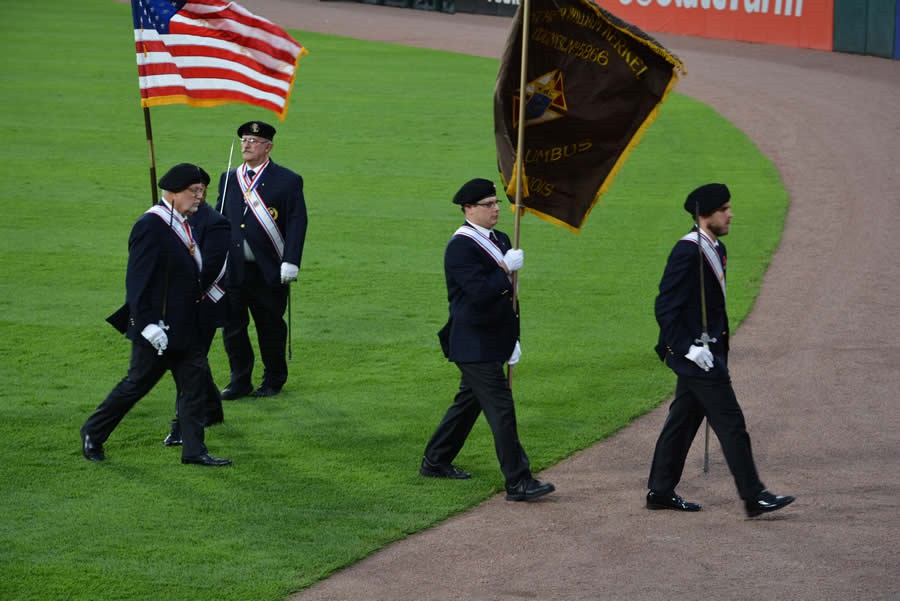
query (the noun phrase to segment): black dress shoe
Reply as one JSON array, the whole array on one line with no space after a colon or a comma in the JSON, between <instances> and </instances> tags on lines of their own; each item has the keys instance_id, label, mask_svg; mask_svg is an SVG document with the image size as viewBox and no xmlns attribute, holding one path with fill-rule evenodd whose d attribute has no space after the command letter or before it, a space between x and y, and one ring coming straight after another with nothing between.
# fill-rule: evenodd
<instances>
[{"instance_id":1,"label":"black dress shoe","mask_svg":"<svg viewBox=\"0 0 900 601\"><path fill-rule=\"evenodd\" d=\"M265 384L261 384L257 389L252 392L252 397L269 397L277 395L281 389L279 386L278 388Z\"/></svg>"},{"instance_id":2,"label":"black dress shoe","mask_svg":"<svg viewBox=\"0 0 900 601\"><path fill-rule=\"evenodd\" d=\"M82 434L82 450L85 458L90 461L100 462L105 460L105 455L103 449L102 443L94 442L88 434Z\"/></svg>"},{"instance_id":3,"label":"black dress shoe","mask_svg":"<svg viewBox=\"0 0 900 601\"><path fill-rule=\"evenodd\" d=\"M249 384L244 387L231 384L221 391L221 398L224 400L234 400L249 395L253 391L252 386Z\"/></svg>"},{"instance_id":4,"label":"black dress shoe","mask_svg":"<svg viewBox=\"0 0 900 601\"><path fill-rule=\"evenodd\" d=\"M164 440L163 445L168 447L173 446L178 446L182 445L182 441L180 429L180 425L177 419L171 421L171 430Z\"/></svg>"},{"instance_id":5,"label":"black dress shoe","mask_svg":"<svg viewBox=\"0 0 900 601\"><path fill-rule=\"evenodd\" d=\"M506 500L513 501L530 501L555 491L555 487L551 482L543 483L533 478L529 478L521 481L514 486L507 486Z\"/></svg>"},{"instance_id":6,"label":"black dress shoe","mask_svg":"<svg viewBox=\"0 0 900 601\"><path fill-rule=\"evenodd\" d=\"M795 496L776 496L764 490L754 499L745 502L746 512L749 517L755 517L763 513L775 511L787 506L795 500Z\"/></svg>"},{"instance_id":7,"label":"black dress shoe","mask_svg":"<svg viewBox=\"0 0 900 601\"><path fill-rule=\"evenodd\" d=\"M232 460L224 458L219 458L213 457L208 454L205 454L193 457L182 458L182 464L192 464L216 467L230 465L232 464Z\"/></svg>"},{"instance_id":8,"label":"black dress shoe","mask_svg":"<svg viewBox=\"0 0 900 601\"><path fill-rule=\"evenodd\" d=\"M453 465L445 464L434 464L424 458L419 471L419 473L424 476L437 478L458 479L467 479L471 477L470 473L461 470Z\"/></svg>"},{"instance_id":9,"label":"black dress shoe","mask_svg":"<svg viewBox=\"0 0 900 601\"><path fill-rule=\"evenodd\" d=\"M701 510L701 505L687 501L682 498L674 492L668 493L661 493L652 490L647 493L646 504L647 509L654 510L669 509L688 512L696 512Z\"/></svg>"}]
</instances>

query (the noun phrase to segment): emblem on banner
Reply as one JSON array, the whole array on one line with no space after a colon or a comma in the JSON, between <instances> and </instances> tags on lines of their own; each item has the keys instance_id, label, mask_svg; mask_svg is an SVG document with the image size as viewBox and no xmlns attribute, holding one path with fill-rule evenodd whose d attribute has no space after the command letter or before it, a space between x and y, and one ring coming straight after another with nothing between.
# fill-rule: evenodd
<instances>
[{"instance_id":1,"label":"emblem on banner","mask_svg":"<svg viewBox=\"0 0 900 601\"><path fill-rule=\"evenodd\" d=\"M558 70L553 70L529 82L525 88L525 126L548 122L564 117L567 110L564 87L564 74ZM519 119L519 96L513 95L513 125L517 128ZM521 89L516 91L521 95Z\"/></svg>"}]
</instances>

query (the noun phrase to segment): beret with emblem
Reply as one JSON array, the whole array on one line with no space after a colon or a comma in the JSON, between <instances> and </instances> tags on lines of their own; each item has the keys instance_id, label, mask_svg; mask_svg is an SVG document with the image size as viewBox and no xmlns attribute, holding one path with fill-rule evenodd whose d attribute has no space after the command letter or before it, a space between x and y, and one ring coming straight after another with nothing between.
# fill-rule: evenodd
<instances>
[{"instance_id":1,"label":"beret with emblem","mask_svg":"<svg viewBox=\"0 0 900 601\"><path fill-rule=\"evenodd\" d=\"M266 123L259 121L250 121L240 126L237 131L238 138L247 135L256 136L270 140L273 140L276 132L274 127Z\"/></svg>"},{"instance_id":2,"label":"beret with emblem","mask_svg":"<svg viewBox=\"0 0 900 601\"><path fill-rule=\"evenodd\" d=\"M201 183L208 186L211 177L199 166L187 163L182 163L174 166L161 177L158 181L158 185L160 189L172 192L179 192L196 183Z\"/></svg>"},{"instance_id":3,"label":"beret with emblem","mask_svg":"<svg viewBox=\"0 0 900 601\"><path fill-rule=\"evenodd\" d=\"M699 187L692 191L687 197L684 204L685 210L692 215L699 214L705 216L711 215L719 208L730 200L730 192L728 188L725 184L717 183L710 183Z\"/></svg>"},{"instance_id":4,"label":"beret with emblem","mask_svg":"<svg viewBox=\"0 0 900 601\"><path fill-rule=\"evenodd\" d=\"M453 203L460 205L471 204L475 204L486 198L496 196L496 191L495 184L489 180L480 178L476 178L465 183L454 196Z\"/></svg>"}]
</instances>

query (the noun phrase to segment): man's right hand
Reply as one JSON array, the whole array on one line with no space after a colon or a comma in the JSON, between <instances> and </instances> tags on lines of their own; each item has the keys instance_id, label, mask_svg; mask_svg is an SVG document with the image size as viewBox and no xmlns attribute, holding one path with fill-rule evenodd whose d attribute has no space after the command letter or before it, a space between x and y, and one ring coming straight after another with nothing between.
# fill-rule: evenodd
<instances>
[{"instance_id":1,"label":"man's right hand","mask_svg":"<svg viewBox=\"0 0 900 601\"><path fill-rule=\"evenodd\" d=\"M685 357L697 364L703 370L708 372L713 366L713 356L709 349L703 346L692 345Z\"/></svg>"},{"instance_id":2,"label":"man's right hand","mask_svg":"<svg viewBox=\"0 0 900 601\"><path fill-rule=\"evenodd\" d=\"M148 324L141 332L142 336L161 354L166 350L168 342L167 336L164 330L159 326L155 324Z\"/></svg>"}]
</instances>

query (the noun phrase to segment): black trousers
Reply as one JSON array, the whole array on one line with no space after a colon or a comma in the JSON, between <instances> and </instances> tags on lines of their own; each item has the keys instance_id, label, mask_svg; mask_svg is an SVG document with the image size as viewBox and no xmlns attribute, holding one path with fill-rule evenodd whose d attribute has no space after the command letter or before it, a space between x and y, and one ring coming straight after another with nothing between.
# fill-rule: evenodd
<instances>
[{"instance_id":1,"label":"black trousers","mask_svg":"<svg viewBox=\"0 0 900 601\"><path fill-rule=\"evenodd\" d=\"M210 368L208 362L208 354L217 329L214 328L202 328L200 335L200 343L207 358L206 366L205 387L205 408L206 414L204 426L210 426L222 423L224 422L224 415L222 403L221 393L215 382ZM175 417L177 423L178 415L179 397L183 396L182 391L178 387L178 383L176 380L176 392Z\"/></svg>"},{"instance_id":2,"label":"black trousers","mask_svg":"<svg viewBox=\"0 0 900 601\"><path fill-rule=\"evenodd\" d=\"M183 438L182 457L190 457L205 454L207 449L204 443L205 401L206 386L205 371L207 365L206 356L201 346L196 344L185 350L168 350L161 356L149 345L133 342L128 373L113 389L82 426L81 433L86 434L99 443L105 442L130 409L151 390L167 371L171 370L178 388L182 393L177 398L177 409Z\"/></svg>"},{"instance_id":3,"label":"black trousers","mask_svg":"<svg viewBox=\"0 0 900 601\"><path fill-rule=\"evenodd\" d=\"M458 392L439 425L426 447L424 455L429 462L437 464L450 464L455 459L481 412L483 412L492 432L497 456L507 486L513 486L523 479L531 477L530 462L518 439L514 402L501 362L481 363L456 363L462 374Z\"/></svg>"},{"instance_id":4,"label":"black trousers","mask_svg":"<svg viewBox=\"0 0 900 601\"><path fill-rule=\"evenodd\" d=\"M265 282L256 264L248 261L244 266L244 280L240 287L229 289L225 297L228 302L228 312L227 323L223 329L223 343L229 359L231 376L230 383L233 387L246 388L251 387L254 355L248 333L249 319L251 314L256 328L260 353L264 369L262 383L279 390L287 380L286 348L287 344L287 325L284 319L289 291L288 285L273 287Z\"/></svg>"},{"instance_id":5,"label":"black trousers","mask_svg":"<svg viewBox=\"0 0 900 601\"><path fill-rule=\"evenodd\" d=\"M747 432L744 417L733 390L730 378L715 380L678 376L675 395L665 423L657 441L648 483L650 489L661 492L674 491L681 478L686 458L697 431L705 416L708 420L711 428L719 439L721 447L741 498L747 500L754 498L765 488L759 478L753 458L750 438Z\"/></svg>"}]
</instances>

